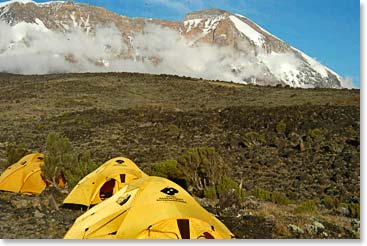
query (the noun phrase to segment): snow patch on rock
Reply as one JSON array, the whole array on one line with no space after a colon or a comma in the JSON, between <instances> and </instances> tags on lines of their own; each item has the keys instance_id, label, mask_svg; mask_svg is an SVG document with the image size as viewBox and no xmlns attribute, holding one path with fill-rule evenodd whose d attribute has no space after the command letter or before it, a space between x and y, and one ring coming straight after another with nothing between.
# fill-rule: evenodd
<instances>
[{"instance_id":1,"label":"snow patch on rock","mask_svg":"<svg viewBox=\"0 0 367 246\"><path fill-rule=\"evenodd\" d=\"M185 21L184 20L184 25L186 28L186 32L190 32L191 30L195 28L201 23L202 19L193 19Z\"/></svg>"},{"instance_id":2,"label":"snow patch on rock","mask_svg":"<svg viewBox=\"0 0 367 246\"><path fill-rule=\"evenodd\" d=\"M265 42L264 36L255 30L247 24L235 16L233 15L232 14L229 18L234 24L237 29L248 38L255 44L260 47L262 47Z\"/></svg>"}]
</instances>

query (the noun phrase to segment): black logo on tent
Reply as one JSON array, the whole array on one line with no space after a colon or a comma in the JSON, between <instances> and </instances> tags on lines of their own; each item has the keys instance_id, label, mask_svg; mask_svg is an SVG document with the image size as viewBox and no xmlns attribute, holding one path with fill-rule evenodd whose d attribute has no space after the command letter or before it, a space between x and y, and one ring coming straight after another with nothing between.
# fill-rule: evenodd
<instances>
[{"instance_id":1,"label":"black logo on tent","mask_svg":"<svg viewBox=\"0 0 367 246\"><path fill-rule=\"evenodd\" d=\"M174 188L170 187L167 187L163 189L162 188L161 192L166 194L169 195L173 196L174 195L179 192L178 191L178 190Z\"/></svg>"}]
</instances>

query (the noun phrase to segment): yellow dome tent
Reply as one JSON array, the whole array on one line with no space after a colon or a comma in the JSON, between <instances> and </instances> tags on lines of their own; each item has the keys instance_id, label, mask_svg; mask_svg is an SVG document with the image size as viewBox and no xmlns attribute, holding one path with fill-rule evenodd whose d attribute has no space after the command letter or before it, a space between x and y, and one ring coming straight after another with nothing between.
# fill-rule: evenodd
<instances>
[{"instance_id":1,"label":"yellow dome tent","mask_svg":"<svg viewBox=\"0 0 367 246\"><path fill-rule=\"evenodd\" d=\"M123 187L125 185L133 180L146 176L148 176L142 171L141 171L137 165L129 159L121 157L117 157L106 162L98 168L86 176L81 180L78 183L64 200L63 204L67 206L71 204L75 204L88 207L97 204L110 197Z\"/></svg>"},{"instance_id":2,"label":"yellow dome tent","mask_svg":"<svg viewBox=\"0 0 367 246\"><path fill-rule=\"evenodd\" d=\"M0 190L20 193L33 194L38 194L42 192L46 187L46 183L42 177L42 172L40 166L44 164L44 155L40 153L36 153L27 155L22 158L16 163L7 168L0 176Z\"/></svg>"},{"instance_id":3,"label":"yellow dome tent","mask_svg":"<svg viewBox=\"0 0 367 246\"><path fill-rule=\"evenodd\" d=\"M207 211L187 192L177 184L165 178L150 176L132 182L124 187L113 196L104 202L97 205L76 219L74 224L65 235L63 239L230 239L234 235L227 229L225 225Z\"/></svg>"}]
</instances>

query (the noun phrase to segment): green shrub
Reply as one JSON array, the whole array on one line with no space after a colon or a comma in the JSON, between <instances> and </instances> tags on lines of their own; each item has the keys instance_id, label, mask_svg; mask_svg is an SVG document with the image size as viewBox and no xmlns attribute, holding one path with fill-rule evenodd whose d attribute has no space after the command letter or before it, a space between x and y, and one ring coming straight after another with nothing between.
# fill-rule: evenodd
<instances>
[{"instance_id":1,"label":"green shrub","mask_svg":"<svg viewBox=\"0 0 367 246\"><path fill-rule=\"evenodd\" d=\"M55 186L57 186L56 182L56 178L60 176L64 176L69 187L69 188L73 188L78 182L81 179L86 175L97 168L99 166L94 162L92 161L90 153L87 151L81 153L77 153L73 148L68 138L56 133L52 132L48 135L46 143L45 164L41 166L43 172L46 179L50 182Z\"/></svg>"},{"instance_id":2,"label":"green shrub","mask_svg":"<svg viewBox=\"0 0 367 246\"><path fill-rule=\"evenodd\" d=\"M259 199L262 200L267 201L271 201L271 192L268 191L260 188L256 186L254 190L253 191L253 195Z\"/></svg>"},{"instance_id":3,"label":"green shrub","mask_svg":"<svg viewBox=\"0 0 367 246\"><path fill-rule=\"evenodd\" d=\"M277 129L275 129L277 133L281 134L285 132L287 126L285 122L282 120L281 121L277 123L276 128Z\"/></svg>"},{"instance_id":4,"label":"green shrub","mask_svg":"<svg viewBox=\"0 0 367 246\"><path fill-rule=\"evenodd\" d=\"M98 168L98 164L94 162L91 158L91 154L89 151L85 151L77 155L79 158L74 162L76 166L72 167L74 166L65 167L64 172L65 179L66 179L70 188L74 187L80 180L91 172Z\"/></svg>"},{"instance_id":5,"label":"green shrub","mask_svg":"<svg viewBox=\"0 0 367 246\"><path fill-rule=\"evenodd\" d=\"M204 197L206 197L206 198L214 200L217 199L217 192L215 187L213 186L209 186L205 188L204 191Z\"/></svg>"},{"instance_id":6,"label":"green shrub","mask_svg":"<svg viewBox=\"0 0 367 246\"><path fill-rule=\"evenodd\" d=\"M219 154L216 152L214 148L208 147L197 147L190 149L180 156L175 160L167 160L155 164L149 169L148 173L152 175L164 177L172 180L185 188L190 188L190 191L197 196L202 197L208 195L214 198L213 191L214 186L216 194L218 198L217 186L221 181L225 183L218 185L221 194L222 189L226 189L229 184L227 178L222 179L226 174L228 168L224 163ZM231 182L231 187L238 186L235 182L235 186Z\"/></svg>"},{"instance_id":7,"label":"green shrub","mask_svg":"<svg viewBox=\"0 0 367 246\"><path fill-rule=\"evenodd\" d=\"M167 160L162 162L156 163L154 164L151 169L151 175L156 176L158 176L166 178L180 178L184 176L182 170L180 169L176 160Z\"/></svg>"},{"instance_id":8,"label":"green shrub","mask_svg":"<svg viewBox=\"0 0 367 246\"><path fill-rule=\"evenodd\" d=\"M25 148L23 144L8 144L6 147L6 158L7 160L6 165L9 166L17 162L23 157L28 154L30 154L30 152Z\"/></svg>"},{"instance_id":9,"label":"green shrub","mask_svg":"<svg viewBox=\"0 0 367 246\"><path fill-rule=\"evenodd\" d=\"M261 145L266 142L265 136L263 133L253 132L246 132L242 137L242 143L248 148L254 148L252 147L257 146Z\"/></svg>"},{"instance_id":10,"label":"green shrub","mask_svg":"<svg viewBox=\"0 0 367 246\"><path fill-rule=\"evenodd\" d=\"M349 204L344 202L342 202L338 205L343 208L348 208Z\"/></svg>"},{"instance_id":11,"label":"green shrub","mask_svg":"<svg viewBox=\"0 0 367 246\"><path fill-rule=\"evenodd\" d=\"M285 195L283 193L277 192L272 192L271 195L271 201L274 203L284 205L288 205L290 202L289 198Z\"/></svg>"},{"instance_id":12,"label":"green shrub","mask_svg":"<svg viewBox=\"0 0 367 246\"><path fill-rule=\"evenodd\" d=\"M185 153L178 158L177 159L178 166L183 172L189 174L186 175L187 179L187 183L193 187L194 192L197 192L197 196L204 191L205 187L210 186L214 186L217 184L221 177L225 176L228 167L224 163L220 156L215 150L214 148L208 147L198 147L190 149Z\"/></svg>"},{"instance_id":13,"label":"green shrub","mask_svg":"<svg viewBox=\"0 0 367 246\"><path fill-rule=\"evenodd\" d=\"M295 209L296 214L297 213L311 213L316 211L316 202L314 200L311 200L303 202Z\"/></svg>"},{"instance_id":14,"label":"green shrub","mask_svg":"<svg viewBox=\"0 0 367 246\"><path fill-rule=\"evenodd\" d=\"M310 143L314 142L312 140L312 137L309 135L307 135L306 138L306 142Z\"/></svg>"},{"instance_id":15,"label":"green shrub","mask_svg":"<svg viewBox=\"0 0 367 246\"><path fill-rule=\"evenodd\" d=\"M46 147L45 160L45 164L41 167L46 179L50 182L56 185L55 178L63 174L63 167L68 166L74 166L76 163L76 159L72 149L71 143L70 143L69 139L58 134L53 132L52 132L47 136Z\"/></svg>"},{"instance_id":16,"label":"green shrub","mask_svg":"<svg viewBox=\"0 0 367 246\"><path fill-rule=\"evenodd\" d=\"M314 128L316 129L312 129L310 133L310 135L312 138L316 138L323 135L323 130L319 128Z\"/></svg>"},{"instance_id":17,"label":"green shrub","mask_svg":"<svg viewBox=\"0 0 367 246\"><path fill-rule=\"evenodd\" d=\"M221 177L218 183L215 187L216 191L216 195L219 200L218 206L223 208L233 206L233 205L239 207L242 203L244 199L247 195L246 191L239 186L238 183L231 178L227 176L222 176L224 177Z\"/></svg>"},{"instance_id":18,"label":"green shrub","mask_svg":"<svg viewBox=\"0 0 367 246\"><path fill-rule=\"evenodd\" d=\"M237 189L238 187L237 183L232 179L226 176L225 176L223 177L222 177L217 185L216 184L216 189L219 196L221 196L226 193L230 190L233 189Z\"/></svg>"},{"instance_id":19,"label":"green shrub","mask_svg":"<svg viewBox=\"0 0 367 246\"><path fill-rule=\"evenodd\" d=\"M181 165L185 166L192 165L190 166L195 166L210 165L212 161L216 162L219 157L218 153L216 152L214 148L206 147L197 147L199 148L194 148L190 149L184 154L180 156L177 160Z\"/></svg>"},{"instance_id":20,"label":"green shrub","mask_svg":"<svg viewBox=\"0 0 367 246\"><path fill-rule=\"evenodd\" d=\"M168 133L173 136L176 136L180 134L181 130L181 129L174 124L169 124L167 128Z\"/></svg>"},{"instance_id":21,"label":"green shrub","mask_svg":"<svg viewBox=\"0 0 367 246\"><path fill-rule=\"evenodd\" d=\"M269 201L278 204L284 205L288 205L290 202L289 198L284 194L280 192L271 192L264 189L258 188L260 187L255 187L255 188L252 193L253 195L259 199L265 201Z\"/></svg>"},{"instance_id":22,"label":"green shrub","mask_svg":"<svg viewBox=\"0 0 367 246\"><path fill-rule=\"evenodd\" d=\"M350 203L349 205L348 203L348 208L350 217L360 219L360 204L358 203Z\"/></svg>"},{"instance_id":23,"label":"green shrub","mask_svg":"<svg viewBox=\"0 0 367 246\"><path fill-rule=\"evenodd\" d=\"M360 132L356 129L352 128L354 127L348 126L350 127L345 128L345 130L344 130L346 134L346 136L350 137L354 137L359 138L360 136Z\"/></svg>"},{"instance_id":24,"label":"green shrub","mask_svg":"<svg viewBox=\"0 0 367 246\"><path fill-rule=\"evenodd\" d=\"M339 200L330 196L326 196L321 199L321 204L322 204L328 209L332 209L338 207L339 203Z\"/></svg>"},{"instance_id":25,"label":"green shrub","mask_svg":"<svg viewBox=\"0 0 367 246\"><path fill-rule=\"evenodd\" d=\"M324 138L326 133L326 129L320 128L316 128L312 129L309 133L309 136L315 141L319 141L323 139Z\"/></svg>"}]
</instances>

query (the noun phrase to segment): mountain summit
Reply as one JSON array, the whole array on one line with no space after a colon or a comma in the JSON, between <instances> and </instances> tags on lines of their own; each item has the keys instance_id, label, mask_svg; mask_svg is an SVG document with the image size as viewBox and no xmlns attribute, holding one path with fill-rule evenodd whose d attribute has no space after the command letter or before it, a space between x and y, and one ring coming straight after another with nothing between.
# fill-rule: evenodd
<instances>
[{"instance_id":1,"label":"mountain summit","mask_svg":"<svg viewBox=\"0 0 367 246\"><path fill-rule=\"evenodd\" d=\"M0 4L0 19L11 34L5 41L0 39L0 61L5 61L0 63L0 72L34 73L100 71L132 71L152 73L166 73L263 85L273 85L280 84L306 88L320 87L339 88L343 87L343 79L337 74L307 55L278 38L244 16L217 9L209 9L188 13L182 22L147 18L131 18L117 14L102 8L91 5L60 1L37 3L30 0L14 0ZM35 70L24 69L27 65L15 68L9 59L13 54L21 55L26 53L38 57L42 56L45 66L52 64L52 68ZM47 56L55 58L57 62L53 59L45 61ZM47 45L52 41L53 50ZM74 38L80 40L73 43ZM80 47L80 42L86 43ZM28 59L21 59L22 63ZM104 48L91 48L96 46ZM108 32L105 27L110 27Z\"/></svg>"}]
</instances>

